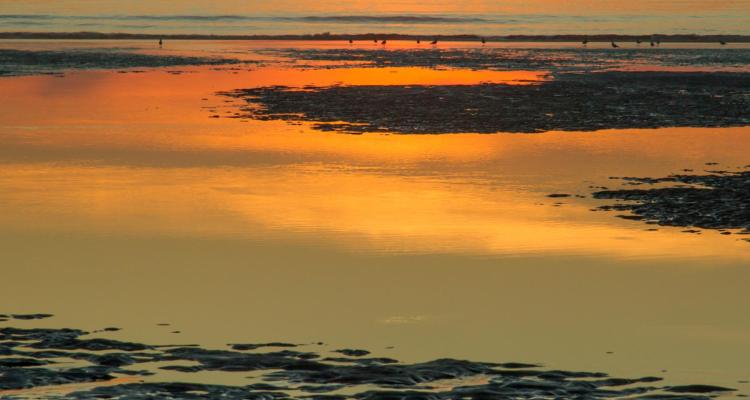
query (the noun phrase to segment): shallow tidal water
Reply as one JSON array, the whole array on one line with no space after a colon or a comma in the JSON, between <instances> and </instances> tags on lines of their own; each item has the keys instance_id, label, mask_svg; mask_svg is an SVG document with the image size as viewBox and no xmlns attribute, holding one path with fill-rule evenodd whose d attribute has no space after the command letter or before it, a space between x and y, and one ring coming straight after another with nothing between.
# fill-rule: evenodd
<instances>
[{"instance_id":1,"label":"shallow tidal water","mask_svg":"<svg viewBox=\"0 0 750 400\"><path fill-rule=\"evenodd\" d=\"M0 249L3 279L0 285L1 312L56 314L55 319L13 323L17 326L121 327L107 337L151 343L194 343L222 349L228 343L284 341L295 343L325 342L331 348L366 348L376 355L417 362L443 357L502 362L538 362L555 369L601 371L624 377L655 375L675 384L702 383L723 385L748 393L750 345L750 322L743 311L750 306L750 244L733 235L683 233L681 228L653 226L590 210L605 203L591 198L591 186L622 187L612 176L665 176L685 169L734 171L750 163L750 128L678 128L528 134L354 135L315 131L309 124L222 118L233 114L237 104L216 92L263 86L520 83L546 78L546 71L490 71L395 68L304 69L267 57L262 64L237 67L177 67L123 71L76 71L57 76L0 77ZM148 380L189 380L234 384L246 382L245 375L163 371ZM584 197L548 198L549 193L567 193Z\"/></svg>"}]
</instances>

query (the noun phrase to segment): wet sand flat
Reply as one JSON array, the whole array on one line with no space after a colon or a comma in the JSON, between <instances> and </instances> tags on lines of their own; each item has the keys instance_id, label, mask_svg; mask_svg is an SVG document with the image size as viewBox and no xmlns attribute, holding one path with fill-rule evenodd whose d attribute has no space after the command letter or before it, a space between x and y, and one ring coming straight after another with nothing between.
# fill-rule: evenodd
<instances>
[{"instance_id":1,"label":"wet sand flat","mask_svg":"<svg viewBox=\"0 0 750 400\"><path fill-rule=\"evenodd\" d=\"M442 135L346 134L319 131L311 120L259 120L236 114L248 102L220 95L237 89L338 87L345 91L370 86L506 84L549 79L550 70L491 71L410 66L326 68L276 60L268 52L244 65L138 67L139 73L119 73L129 69L64 71L63 77L29 76L0 78L0 91L14 100L0 108L0 206L0 250L4 256L0 314L56 314L55 319L5 320L3 327L99 330L105 327L123 328L100 336L131 343L199 345L206 349L227 349L227 343L326 343L325 350L361 349L411 365L445 357L478 361L542 364L545 370L605 372L617 378L662 377L659 387L703 384L739 389L728 396L747 392L746 352L750 327L737 311L749 305L744 288L748 281L749 245L739 236L706 230L700 235L685 234L683 227L655 226L593 210L613 200L592 198L592 192L634 188L616 177L665 177L688 168L697 176L716 170L739 172L747 165L750 143L746 126L539 132L533 135L448 133ZM147 367L158 374L143 378L148 382L191 382L244 387L253 383L246 375L214 371L187 372ZM182 56L206 56L204 50L182 49Z\"/></svg>"}]
</instances>

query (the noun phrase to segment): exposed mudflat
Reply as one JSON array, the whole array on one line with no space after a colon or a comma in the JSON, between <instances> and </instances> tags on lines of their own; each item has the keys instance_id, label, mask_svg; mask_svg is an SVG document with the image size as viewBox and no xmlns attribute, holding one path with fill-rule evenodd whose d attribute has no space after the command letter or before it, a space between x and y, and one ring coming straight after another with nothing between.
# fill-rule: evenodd
<instances>
[{"instance_id":1,"label":"exposed mudflat","mask_svg":"<svg viewBox=\"0 0 750 400\"><path fill-rule=\"evenodd\" d=\"M595 192L594 197L600 199L624 200L628 202L600 206L600 210L626 211L632 213L620 216L629 219L640 219L646 222L660 225L693 228L728 230L739 230L739 234L750 234L750 172L731 172L718 171L709 175L676 175L660 178L621 178L636 186L662 184L672 184L667 187L606 190ZM724 230L725 235L731 233Z\"/></svg>"},{"instance_id":2,"label":"exposed mudflat","mask_svg":"<svg viewBox=\"0 0 750 400\"><path fill-rule=\"evenodd\" d=\"M127 399L169 398L174 399L289 399L293 398L368 399L504 399L568 398L590 399L613 398L648 399L682 399L703 400L734 389L708 385L660 386L658 376L632 379L613 378L603 373L548 370L534 364L477 362L464 360L442 359L422 363L406 364L387 358L356 358L370 353L364 350L346 349L333 351L354 357L321 358L318 352L277 349L285 347L312 347L320 351L322 344L296 345L281 343L245 344L243 348L254 349L279 347L275 350L262 352L230 350L205 349L198 346L158 346L93 337L87 332L75 329L27 329L4 327L0 329L0 397L4 390L19 390L76 383L94 384L92 388L69 393L44 395L48 398L86 399L104 398ZM191 373L203 371L260 373L262 381L242 386L208 385L195 383L139 381L120 384L111 381L122 376L141 377L155 374L143 368L150 362L168 363L160 368L185 373L185 382L189 382ZM463 378L484 378L469 382ZM454 380L455 384L446 386L445 381Z\"/></svg>"},{"instance_id":3,"label":"exposed mudflat","mask_svg":"<svg viewBox=\"0 0 750 400\"><path fill-rule=\"evenodd\" d=\"M240 60L225 58L192 57L186 56L141 54L129 51L127 49L93 50L36 51L7 49L0 49L0 76L10 76L40 74L57 74L69 70L92 69L108 69L152 67L235 64Z\"/></svg>"},{"instance_id":4,"label":"exposed mudflat","mask_svg":"<svg viewBox=\"0 0 750 400\"><path fill-rule=\"evenodd\" d=\"M585 131L615 129L678 127L725 127L750 125L750 74L740 73L610 72L589 74L563 74L553 80L530 85L483 84L477 85L423 86L347 86L294 88L288 87L271 87L237 90L223 95L247 100L248 106L232 117L264 120L311 121L315 129L351 133L379 132L423 134L448 133L531 133L555 130Z\"/></svg>"},{"instance_id":5,"label":"exposed mudflat","mask_svg":"<svg viewBox=\"0 0 750 400\"><path fill-rule=\"evenodd\" d=\"M424 48L391 50L378 45L373 49L354 48L350 49L273 49L264 52L298 61L298 66L310 68L321 68L319 64L311 63L305 64L304 61L322 61L337 62L333 64L326 64L325 68L343 68L352 66L458 68L498 70L547 70L553 72L586 72L625 68L648 67L737 68L746 68L750 63L750 51L746 49L717 48L713 49L678 49L652 48L645 44L641 48L631 49L589 49L584 47L560 49L530 48L523 49L515 48L447 49L432 46L423 42Z\"/></svg>"}]
</instances>

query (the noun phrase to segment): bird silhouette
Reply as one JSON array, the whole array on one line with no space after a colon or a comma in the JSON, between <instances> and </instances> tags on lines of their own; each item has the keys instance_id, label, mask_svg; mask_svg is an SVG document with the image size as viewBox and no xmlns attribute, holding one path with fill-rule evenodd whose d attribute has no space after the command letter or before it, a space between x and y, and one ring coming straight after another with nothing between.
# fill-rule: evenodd
<instances>
[{"instance_id":1,"label":"bird silhouette","mask_svg":"<svg viewBox=\"0 0 750 400\"><path fill-rule=\"evenodd\" d=\"M416 41L417 44L420 44L421 42L420 38L419 40L418 38Z\"/></svg>"},{"instance_id":2,"label":"bird silhouette","mask_svg":"<svg viewBox=\"0 0 750 400\"><path fill-rule=\"evenodd\" d=\"M618 48L621 46L617 45L613 40L611 43L612 48Z\"/></svg>"},{"instance_id":3,"label":"bird silhouette","mask_svg":"<svg viewBox=\"0 0 750 400\"><path fill-rule=\"evenodd\" d=\"M381 43L381 45L386 45L387 41L388 40L383 40Z\"/></svg>"},{"instance_id":4,"label":"bird silhouette","mask_svg":"<svg viewBox=\"0 0 750 400\"><path fill-rule=\"evenodd\" d=\"M637 39L636 42L639 46L642 42L640 39Z\"/></svg>"},{"instance_id":5,"label":"bird silhouette","mask_svg":"<svg viewBox=\"0 0 750 400\"><path fill-rule=\"evenodd\" d=\"M587 38L585 38L582 42L582 43L585 47L588 43L589 42Z\"/></svg>"},{"instance_id":6,"label":"bird silhouette","mask_svg":"<svg viewBox=\"0 0 750 400\"><path fill-rule=\"evenodd\" d=\"M436 39L431 42L432 45L436 45L438 42L438 40Z\"/></svg>"},{"instance_id":7,"label":"bird silhouette","mask_svg":"<svg viewBox=\"0 0 750 400\"><path fill-rule=\"evenodd\" d=\"M722 40L718 43L723 46L727 44L727 42L723 40Z\"/></svg>"},{"instance_id":8,"label":"bird silhouette","mask_svg":"<svg viewBox=\"0 0 750 400\"><path fill-rule=\"evenodd\" d=\"M353 40L351 39L349 39L349 44L352 44L353 42Z\"/></svg>"},{"instance_id":9,"label":"bird silhouette","mask_svg":"<svg viewBox=\"0 0 750 400\"><path fill-rule=\"evenodd\" d=\"M485 38L481 38L481 43L484 44L486 43L486 39Z\"/></svg>"}]
</instances>

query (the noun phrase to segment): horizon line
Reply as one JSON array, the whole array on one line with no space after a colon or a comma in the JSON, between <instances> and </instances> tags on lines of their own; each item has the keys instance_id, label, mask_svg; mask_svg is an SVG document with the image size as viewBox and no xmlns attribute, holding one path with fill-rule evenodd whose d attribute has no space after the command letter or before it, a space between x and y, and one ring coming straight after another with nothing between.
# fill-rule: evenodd
<instances>
[{"instance_id":1,"label":"horizon line","mask_svg":"<svg viewBox=\"0 0 750 400\"><path fill-rule=\"evenodd\" d=\"M466 41L483 39L493 41L555 41L559 42L587 40L591 42L601 41L649 39L658 37L661 42L684 43L693 43L714 42L718 40L731 40L735 42L750 43L750 35L742 34L663 34L659 33L639 34L621 34L617 33L595 34L537 34L521 35L517 34L503 35L455 34L439 34L435 35L425 34L373 33L350 34L325 32L321 33L295 34L212 34L194 33L176 34L109 32L83 31L63 32L6 31L0 33L0 39L109 39L113 40L124 39L143 39L202 40L359 40L385 39L390 40L417 40L438 39L446 41Z\"/></svg>"}]
</instances>

